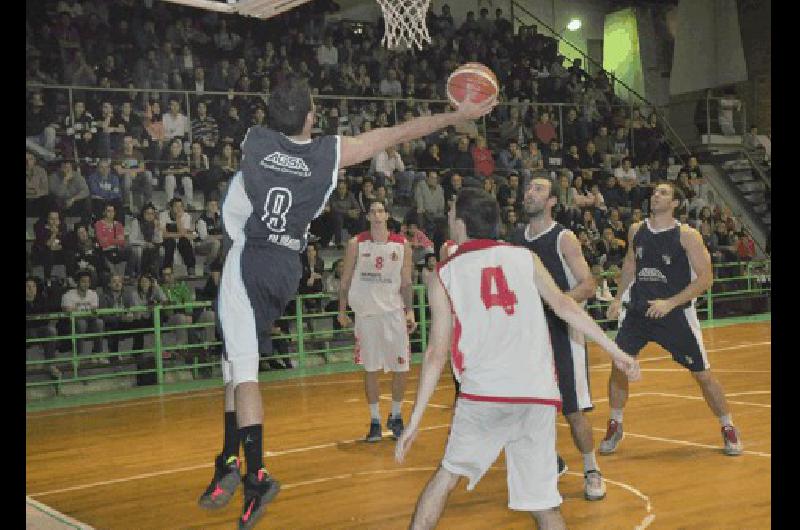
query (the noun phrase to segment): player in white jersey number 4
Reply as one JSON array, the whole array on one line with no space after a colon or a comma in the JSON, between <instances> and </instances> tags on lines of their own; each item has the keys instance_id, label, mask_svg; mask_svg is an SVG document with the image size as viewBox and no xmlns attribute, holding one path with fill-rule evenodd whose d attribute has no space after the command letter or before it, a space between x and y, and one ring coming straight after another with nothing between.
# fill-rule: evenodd
<instances>
[{"instance_id":1,"label":"player in white jersey number 4","mask_svg":"<svg viewBox=\"0 0 800 530\"><path fill-rule=\"evenodd\" d=\"M614 364L633 381L640 377L638 362L616 346L574 300L560 291L539 259L529 250L494 241L500 212L496 200L481 189L463 189L449 213L450 235L459 246L457 252L438 266L438 281L431 281L429 296L432 313L431 339L424 355L417 394L411 418L396 447L396 460L402 463L418 434L423 414L438 383L452 338L452 365L462 385L443 461L420 495L410 526L415 529L434 528L442 513L448 496L463 475L470 479L467 488L472 489L504 449L506 456L510 509L531 512L540 529L558 529L566 527L560 512L561 497L558 492L555 441L555 413L562 406L542 303L543 299L559 317L597 342L609 354Z\"/></svg>"}]
</instances>

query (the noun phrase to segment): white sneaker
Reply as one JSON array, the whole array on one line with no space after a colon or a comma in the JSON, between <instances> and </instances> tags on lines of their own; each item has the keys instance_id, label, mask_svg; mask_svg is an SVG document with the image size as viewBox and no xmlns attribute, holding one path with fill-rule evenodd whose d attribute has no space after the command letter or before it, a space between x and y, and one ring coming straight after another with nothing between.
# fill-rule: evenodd
<instances>
[{"instance_id":1,"label":"white sneaker","mask_svg":"<svg viewBox=\"0 0 800 530\"><path fill-rule=\"evenodd\" d=\"M586 500L593 501L602 500L606 494L606 487L601 474L598 470L591 470L584 473L584 496Z\"/></svg>"}]
</instances>

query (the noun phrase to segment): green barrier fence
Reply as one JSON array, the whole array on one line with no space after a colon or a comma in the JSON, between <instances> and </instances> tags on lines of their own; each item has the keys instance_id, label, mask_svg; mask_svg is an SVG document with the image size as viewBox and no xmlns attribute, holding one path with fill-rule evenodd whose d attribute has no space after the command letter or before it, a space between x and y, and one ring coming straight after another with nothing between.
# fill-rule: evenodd
<instances>
[{"instance_id":1,"label":"green barrier fence","mask_svg":"<svg viewBox=\"0 0 800 530\"><path fill-rule=\"evenodd\" d=\"M221 343L214 336L215 320L196 322L199 314L213 309L211 302L195 302L186 304L99 310L88 312L58 313L25 317L29 326L48 326L62 334L26 339L30 357L26 362L28 373L26 388L55 386L57 395L59 385L135 376L139 386L168 384L168 374L175 372L190 374L192 379L219 377ZM352 365L353 328L339 329L335 322L337 311L324 309L333 298L327 294L298 295L284 316L276 322L276 331L270 336L275 347L272 355L262 358L262 365L277 368L299 368L339 363ZM731 315L730 305L738 315L770 313L770 261L752 261L715 264L715 279L711 289L697 301L697 311L701 320L714 321L716 314ZM414 306L419 329L411 336L412 351L418 354L426 349L429 334L430 316L425 287L416 285ZM117 351L95 351L82 353L90 341L109 338L119 336L118 346L125 339L140 335L142 343L151 342L151 346ZM127 323L125 329L97 332L78 332L79 322L94 319L109 320L115 317ZM604 317L607 302L596 302L586 308L604 329L613 330L617 323ZM32 346L43 346L53 341L59 351L50 359L35 355ZM181 312L194 317L192 323L175 323L170 317ZM605 272L605 280L614 280L614 274ZM186 340L179 340L178 333L186 333Z\"/></svg>"}]
</instances>

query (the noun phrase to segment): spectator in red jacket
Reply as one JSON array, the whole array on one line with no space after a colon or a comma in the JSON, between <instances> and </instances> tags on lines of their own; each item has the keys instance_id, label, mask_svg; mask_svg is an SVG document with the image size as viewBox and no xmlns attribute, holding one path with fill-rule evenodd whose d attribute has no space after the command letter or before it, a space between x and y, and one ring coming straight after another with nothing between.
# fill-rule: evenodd
<instances>
[{"instance_id":1,"label":"spectator in red jacket","mask_svg":"<svg viewBox=\"0 0 800 530\"><path fill-rule=\"evenodd\" d=\"M115 205L107 203L104 209L103 217L94 224L94 229L97 242L101 250L103 257L111 268L116 265L127 261L127 250L125 247L125 242L124 225L115 219L116 213Z\"/></svg>"},{"instance_id":2,"label":"spectator in red jacket","mask_svg":"<svg viewBox=\"0 0 800 530\"><path fill-rule=\"evenodd\" d=\"M473 158L476 175L480 177L487 177L493 174L495 169L495 162L491 151L487 146L486 138L482 135L477 137L476 145L472 147L471 152Z\"/></svg>"}]
</instances>

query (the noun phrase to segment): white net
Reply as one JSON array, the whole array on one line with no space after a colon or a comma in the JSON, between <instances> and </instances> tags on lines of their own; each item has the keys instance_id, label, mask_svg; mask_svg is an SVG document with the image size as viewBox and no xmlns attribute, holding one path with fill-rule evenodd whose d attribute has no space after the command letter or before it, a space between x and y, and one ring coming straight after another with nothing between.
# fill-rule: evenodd
<instances>
[{"instance_id":1,"label":"white net","mask_svg":"<svg viewBox=\"0 0 800 530\"><path fill-rule=\"evenodd\" d=\"M413 45L421 50L424 45L430 43L431 39L426 24L426 16L431 0L377 0L383 11L385 23L385 32L382 42L388 49L410 49Z\"/></svg>"}]
</instances>

